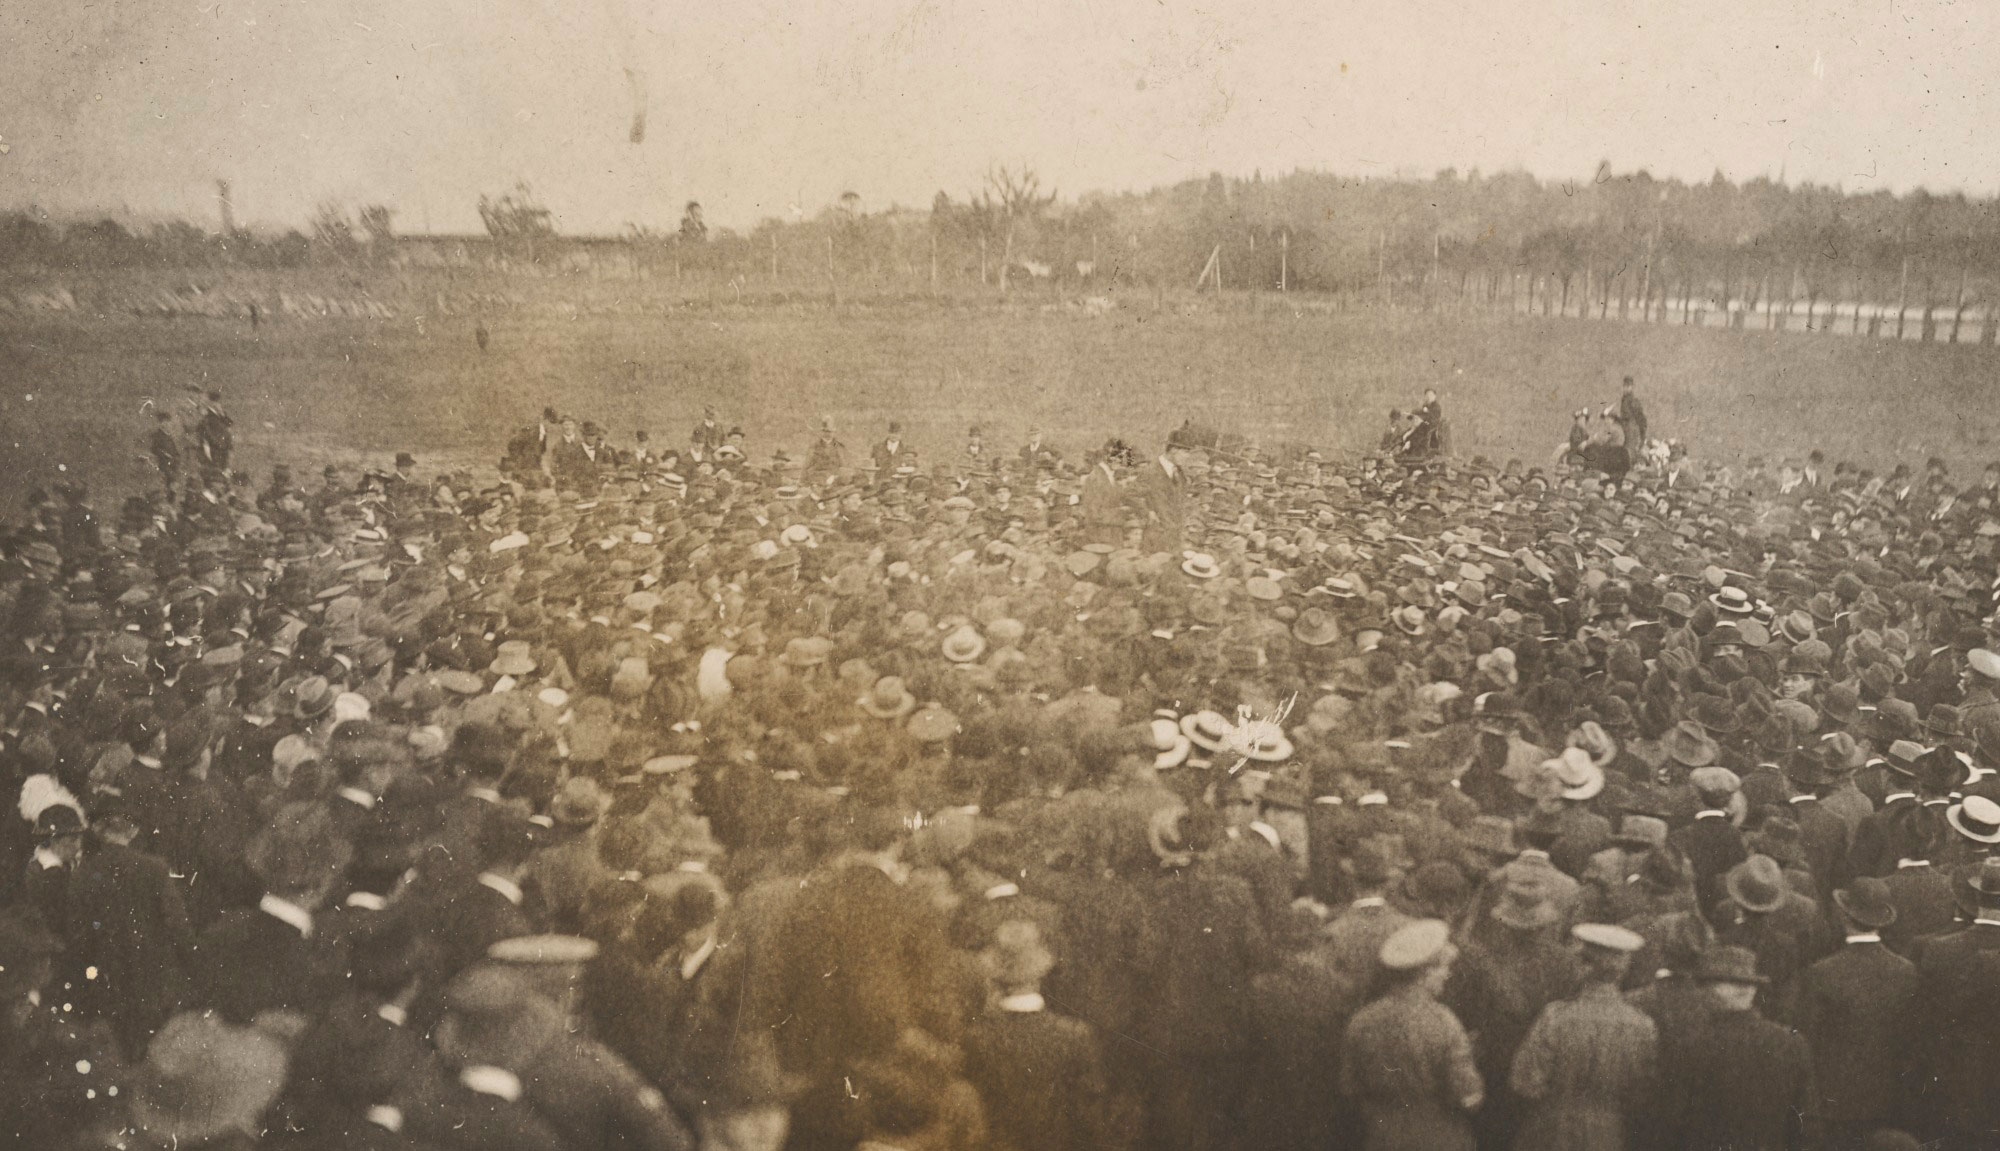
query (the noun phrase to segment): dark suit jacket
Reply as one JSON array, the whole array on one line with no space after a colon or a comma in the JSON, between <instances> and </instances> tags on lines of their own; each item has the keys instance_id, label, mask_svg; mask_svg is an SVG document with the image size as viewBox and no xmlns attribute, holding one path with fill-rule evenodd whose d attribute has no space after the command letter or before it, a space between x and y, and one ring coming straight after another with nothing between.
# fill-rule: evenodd
<instances>
[{"instance_id":1,"label":"dark suit jacket","mask_svg":"<svg viewBox=\"0 0 2000 1151\"><path fill-rule=\"evenodd\" d=\"M1859 876L1886 877L1894 872L1900 859L1923 856L1931 839L1930 826L1934 821L1913 797L1888 804L1864 818L1855 829L1850 850L1850 873Z\"/></svg>"},{"instance_id":2,"label":"dark suit jacket","mask_svg":"<svg viewBox=\"0 0 2000 1151\"><path fill-rule=\"evenodd\" d=\"M1740 831L1724 818L1697 819L1674 832L1670 839L1687 857L1694 873L1697 889L1704 906L1710 906L1723 895L1722 879L1729 869L1748 858L1748 853Z\"/></svg>"},{"instance_id":3,"label":"dark suit jacket","mask_svg":"<svg viewBox=\"0 0 2000 1151\"><path fill-rule=\"evenodd\" d=\"M265 1010L290 1010L312 1016L322 1010L344 983L345 961L335 945L320 932L308 936L260 909L225 912L200 938L196 948L199 993L203 1002L231 1022L244 1026Z\"/></svg>"},{"instance_id":4,"label":"dark suit jacket","mask_svg":"<svg viewBox=\"0 0 2000 1151\"><path fill-rule=\"evenodd\" d=\"M1791 804L1791 812L1799 827L1801 844L1814 880L1816 895L1822 908L1827 907L1833 891L1848 882L1848 853L1852 834L1846 822L1815 798Z\"/></svg>"},{"instance_id":5,"label":"dark suit jacket","mask_svg":"<svg viewBox=\"0 0 2000 1151\"><path fill-rule=\"evenodd\" d=\"M850 862L816 872L795 895L788 914L757 957L767 970L757 978L763 989L759 1012L773 1024L789 1019L776 1032L784 1070L812 1077L843 1073L855 1059L887 1051L905 1028L919 1028L950 1042L960 1030L953 996L947 989L950 950L943 918L921 897L866 863Z\"/></svg>"},{"instance_id":6,"label":"dark suit jacket","mask_svg":"<svg viewBox=\"0 0 2000 1151\"><path fill-rule=\"evenodd\" d=\"M1087 1023L1045 1011L1029 1012L996 1011L970 1025L965 1040L965 1076L980 1093L988 1116L995 1151L1080 1151L1101 1147L1107 1124L1106 1087L1097 1040Z\"/></svg>"},{"instance_id":7,"label":"dark suit jacket","mask_svg":"<svg viewBox=\"0 0 2000 1151\"><path fill-rule=\"evenodd\" d=\"M1220 1059L1242 1048L1249 1038L1245 1008L1253 974L1271 963L1255 897L1248 883L1206 862L1167 873L1155 880L1147 899L1150 907L1142 982L1149 1007L1133 1023L1135 1037L1158 1053Z\"/></svg>"},{"instance_id":8,"label":"dark suit jacket","mask_svg":"<svg viewBox=\"0 0 2000 1151\"><path fill-rule=\"evenodd\" d=\"M1900 1093L1900 1073L1906 1055L1918 978L1915 966L1878 943L1848 943L1842 950L1810 967L1802 979L1797 1011L1797 1028L1810 1044L1814 1059L1813 1113L1827 1120L1888 1125Z\"/></svg>"},{"instance_id":9,"label":"dark suit jacket","mask_svg":"<svg viewBox=\"0 0 2000 1151\"><path fill-rule=\"evenodd\" d=\"M1711 1019L1700 1040L1701 1059L1692 1066L1686 1144L1689 1151L1787 1151L1798 1146L1803 1113L1811 1101L1811 1053L1804 1039L1785 1027L1759 1017L1754 1011L1723 1011Z\"/></svg>"},{"instance_id":10,"label":"dark suit jacket","mask_svg":"<svg viewBox=\"0 0 2000 1151\"><path fill-rule=\"evenodd\" d=\"M539 928L531 916L500 893L480 882L475 874L450 877L422 901L432 922L438 923L436 959L431 984L439 989L455 974L483 958L488 948L500 940L532 934Z\"/></svg>"},{"instance_id":11,"label":"dark suit jacket","mask_svg":"<svg viewBox=\"0 0 2000 1151\"><path fill-rule=\"evenodd\" d=\"M438 1090L405 1108L405 1130L437 1147L463 1151L569 1151L570 1147L548 1121L538 1115L525 1095L514 1102L472 1091L448 1076Z\"/></svg>"},{"instance_id":12,"label":"dark suit jacket","mask_svg":"<svg viewBox=\"0 0 2000 1151\"><path fill-rule=\"evenodd\" d=\"M67 949L58 959L56 981L72 987L73 1001L86 1016L110 1019L123 1041L141 1040L184 1004L192 992L186 968L195 940L178 886L160 857L93 840L74 870L30 871L30 889Z\"/></svg>"},{"instance_id":13,"label":"dark suit jacket","mask_svg":"<svg viewBox=\"0 0 2000 1151\"><path fill-rule=\"evenodd\" d=\"M609 1151L689 1151L694 1142L665 1105L664 1097L611 1051L585 1035L561 1035L526 1061L516 1072L524 1085L524 1098L570 1148L602 1148Z\"/></svg>"},{"instance_id":14,"label":"dark suit jacket","mask_svg":"<svg viewBox=\"0 0 2000 1151\"><path fill-rule=\"evenodd\" d=\"M2000 1126L2000 997L1993 989L2000 986L2000 927L1976 923L1964 930L1928 941L1919 958L1918 1014L1913 1027L1925 1040L1917 1067L1921 1090L1915 1103L1919 1120L1949 1130L1992 1136Z\"/></svg>"}]
</instances>

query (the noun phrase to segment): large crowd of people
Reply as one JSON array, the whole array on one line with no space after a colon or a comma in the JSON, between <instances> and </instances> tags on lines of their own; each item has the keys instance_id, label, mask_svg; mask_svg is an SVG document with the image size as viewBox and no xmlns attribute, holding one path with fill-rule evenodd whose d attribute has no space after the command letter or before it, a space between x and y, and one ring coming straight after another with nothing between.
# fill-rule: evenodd
<instances>
[{"instance_id":1,"label":"large crowd of people","mask_svg":"<svg viewBox=\"0 0 2000 1151\"><path fill-rule=\"evenodd\" d=\"M22 1147L907 1151L1996 1147L2000 1130L2000 643L1992 636L2000 464L1963 486L1941 461L1882 474L1813 457L1711 468L1680 453L1635 469L1498 462L1444 452L1435 397L1417 418L1423 450L1342 461L1182 426L1158 455L1115 441L1083 453L1034 433L1014 450L983 426L950 459L921 460L897 427L858 451L825 423L806 451L762 450L709 411L683 445L626 444L553 408L508 441L496 475L394 468L253 479L237 469L223 397L209 393L145 439L161 482L104 514L81 485L38 491L0 546L0 749L14 812L0 819L0 1127Z\"/></svg>"}]
</instances>

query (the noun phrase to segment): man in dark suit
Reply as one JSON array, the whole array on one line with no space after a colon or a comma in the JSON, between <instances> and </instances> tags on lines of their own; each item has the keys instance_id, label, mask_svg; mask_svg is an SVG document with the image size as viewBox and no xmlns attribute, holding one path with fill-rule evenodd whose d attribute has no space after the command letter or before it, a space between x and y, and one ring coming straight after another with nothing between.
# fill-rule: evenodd
<instances>
[{"instance_id":1,"label":"man in dark suit","mask_svg":"<svg viewBox=\"0 0 2000 1151\"><path fill-rule=\"evenodd\" d=\"M1644 406L1635 393L1633 376L1623 377L1617 418L1625 428L1627 445L1634 451L1635 459L1646 443L1648 427Z\"/></svg>"},{"instance_id":2,"label":"man in dark suit","mask_svg":"<svg viewBox=\"0 0 2000 1151\"><path fill-rule=\"evenodd\" d=\"M265 888L256 908L227 911L203 933L196 947L201 999L230 1022L249 1025L261 1013L274 1011L310 1018L341 988L346 965L339 942L316 930L314 915L343 875L353 848L338 836L332 817L315 803L303 802L286 805L250 846L248 863Z\"/></svg>"},{"instance_id":3,"label":"man in dark suit","mask_svg":"<svg viewBox=\"0 0 2000 1151\"><path fill-rule=\"evenodd\" d=\"M1140 468L1134 491L1140 513L1143 531L1141 550L1148 553L1166 552L1171 555L1180 553L1185 529L1187 478L1183 469L1189 457L1189 451L1179 431L1169 435L1165 449L1159 457Z\"/></svg>"},{"instance_id":4,"label":"man in dark suit","mask_svg":"<svg viewBox=\"0 0 2000 1151\"><path fill-rule=\"evenodd\" d=\"M67 995L84 1017L109 1021L120 1043L136 1058L154 1031L185 1003L191 991L185 965L195 942L179 889L163 860L105 837L88 835L75 808L58 804L39 814L35 826L40 843L25 879L26 894L65 945L57 966L57 985L69 988Z\"/></svg>"},{"instance_id":5,"label":"man in dark suit","mask_svg":"<svg viewBox=\"0 0 2000 1151\"><path fill-rule=\"evenodd\" d=\"M1802 978L1796 1016L1797 1028L1813 1050L1814 1088L1809 1119L1828 1147L1850 1147L1873 1127L1891 1125L1900 1094L1899 1081L1908 1045L1918 977L1914 965L1885 948L1880 931L1896 921L1897 913L1884 880L1862 876L1832 896L1846 933L1844 948L1811 966Z\"/></svg>"},{"instance_id":6,"label":"man in dark suit","mask_svg":"<svg viewBox=\"0 0 2000 1151\"><path fill-rule=\"evenodd\" d=\"M902 1032L912 1028L954 1042L961 1028L956 998L946 987L953 965L944 917L920 894L904 885L905 873L896 858L904 829L886 817L868 820L856 832L855 848L808 876L792 900L789 912L760 953L753 951L760 1023L775 1027L781 1068L818 1088L839 1086L861 1060L890 1051ZM808 1117L795 1112L794 1122L806 1126Z\"/></svg>"},{"instance_id":7,"label":"man in dark suit","mask_svg":"<svg viewBox=\"0 0 2000 1151\"><path fill-rule=\"evenodd\" d=\"M1816 897L1823 908L1835 889L1846 882L1851 833L1847 822L1821 802L1822 797L1839 784L1844 775L1812 750L1801 750L1787 756L1787 772L1796 792L1788 798L1791 815L1798 825L1801 845L1814 881Z\"/></svg>"},{"instance_id":8,"label":"man in dark suit","mask_svg":"<svg viewBox=\"0 0 2000 1151\"><path fill-rule=\"evenodd\" d=\"M416 894L412 901L439 926L430 986L439 990L446 980L484 957L492 943L533 933L541 926L524 907L526 899L521 883L537 843L534 826L515 813L495 807L478 830L476 855L483 869L473 874L454 869L439 874L435 884Z\"/></svg>"},{"instance_id":9,"label":"man in dark suit","mask_svg":"<svg viewBox=\"0 0 2000 1151\"><path fill-rule=\"evenodd\" d=\"M1955 925L1957 906L1952 893L1950 875L1926 856L1900 859L1895 870L1884 878L1888 899L1898 912L1894 922L1882 929L1883 940L1888 949L1903 957L1914 959L1922 938L1947 931Z\"/></svg>"},{"instance_id":10,"label":"man in dark suit","mask_svg":"<svg viewBox=\"0 0 2000 1151\"><path fill-rule=\"evenodd\" d=\"M587 495L594 493L597 485L598 467L575 420L567 417L562 423L561 436L551 442L545 462L552 482L557 489L574 491Z\"/></svg>"},{"instance_id":11,"label":"man in dark suit","mask_svg":"<svg viewBox=\"0 0 2000 1151\"><path fill-rule=\"evenodd\" d=\"M1027 441L1020 450L1019 457L1022 464L1031 470L1053 466L1060 458L1059 453L1044 443L1041 429L1030 429Z\"/></svg>"},{"instance_id":12,"label":"man in dark suit","mask_svg":"<svg viewBox=\"0 0 2000 1151\"><path fill-rule=\"evenodd\" d=\"M1696 976L1715 996L1721 1009L1711 1018L1700 1042L1703 1058L1690 1068L1687 1143L1689 1151L1788 1151L1801 1145L1803 1115L1810 1102L1811 1052L1805 1040L1787 1028L1762 1018L1754 1008L1757 993L1769 981L1756 971L1757 957L1745 948L1721 944L1704 953Z\"/></svg>"},{"instance_id":13,"label":"man in dark suit","mask_svg":"<svg viewBox=\"0 0 2000 1151\"><path fill-rule=\"evenodd\" d=\"M1087 1023L1049 1010L1040 992L1040 981L1054 963L1033 921L1023 919L1004 922L980 957L993 991L987 1014L970 1026L964 1042L966 1078L977 1088L987 1108L995 1151L1078 1151L1107 1145L1106 1087L1097 1037Z\"/></svg>"},{"instance_id":14,"label":"man in dark suit","mask_svg":"<svg viewBox=\"0 0 2000 1151\"><path fill-rule=\"evenodd\" d=\"M893 470L911 450L903 437L900 421L890 421L886 437L873 446L870 453L872 461L881 472L886 473Z\"/></svg>"},{"instance_id":15,"label":"man in dark suit","mask_svg":"<svg viewBox=\"0 0 2000 1151\"><path fill-rule=\"evenodd\" d=\"M1918 802L1913 771L1914 763L1902 757L1904 748L1915 748L1900 741L1892 747L1884 761L1891 770L1891 787L1876 810L1865 816L1855 828L1849 853L1848 870L1850 874L1881 877L1893 872L1899 859L1922 855L1923 839L1921 833L1923 810Z\"/></svg>"},{"instance_id":16,"label":"man in dark suit","mask_svg":"<svg viewBox=\"0 0 2000 1151\"><path fill-rule=\"evenodd\" d=\"M526 979L505 967L481 965L455 979L445 993L446 1014L434 1033L438 1050L458 1071L459 1083L526 1106L569 1148L617 1148L626 1151L688 1151L693 1142L665 1105L665 1098L612 1052L587 1035L568 1031L561 1009L538 993Z\"/></svg>"},{"instance_id":17,"label":"man in dark suit","mask_svg":"<svg viewBox=\"0 0 2000 1151\"><path fill-rule=\"evenodd\" d=\"M1912 1033L1923 1037L1923 1052L1914 1063L1919 1090L1911 1109L1918 1135L1944 1139L1947 1147L1992 1147L2000 1140L2000 996L1994 992L2000 985L2000 859L1987 859L1968 881L1977 902L1974 922L1961 931L1927 941L1918 958L1918 1007Z\"/></svg>"},{"instance_id":18,"label":"man in dark suit","mask_svg":"<svg viewBox=\"0 0 2000 1151\"><path fill-rule=\"evenodd\" d=\"M1192 863L1178 854L1149 886L1150 928L1142 980L1150 1006L1134 1022L1133 1038L1157 1059L1147 1078L1148 1146L1196 1151L1215 1147L1232 1121L1244 1082L1246 1046L1249 1038L1248 999L1252 976L1271 962L1255 896L1248 883L1204 858L1217 839L1219 818L1200 823L1191 815L1179 849L1197 857Z\"/></svg>"},{"instance_id":19,"label":"man in dark suit","mask_svg":"<svg viewBox=\"0 0 2000 1151\"><path fill-rule=\"evenodd\" d=\"M1689 779L1696 791L1700 805L1693 822L1672 833L1671 842L1685 854L1694 873L1697 892L1704 906L1712 905L1725 896L1721 883L1729 870L1746 860L1749 854L1740 832L1729 817L1728 808L1740 785L1739 777L1724 767L1702 766L1690 773Z\"/></svg>"}]
</instances>

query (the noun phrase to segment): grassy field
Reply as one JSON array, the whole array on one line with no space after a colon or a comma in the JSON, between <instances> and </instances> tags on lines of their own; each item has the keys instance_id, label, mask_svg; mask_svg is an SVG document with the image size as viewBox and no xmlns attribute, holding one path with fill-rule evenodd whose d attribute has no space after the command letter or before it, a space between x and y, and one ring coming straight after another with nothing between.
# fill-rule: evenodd
<instances>
[{"instance_id":1,"label":"grassy field","mask_svg":"<svg viewBox=\"0 0 2000 1151\"><path fill-rule=\"evenodd\" d=\"M1615 399L1619 375L1635 374L1655 428L1715 460L1826 448L1831 456L1878 464L1934 452L1967 466L1994 456L2000 417L1989 397L2000 356L1996 349L1556 319L1291 310L1272 297L1166 311L1138 301L1098 318L1041 308L809 305L681 310L650 316L494 318L491 350L477 351L470 318L263 323L186 319L0 317L0 440L11 493L68 468L104 491L148 478L138 454L149 399L173 399L186 384L220 387L237 422L245 460L260 470L272 460L378 459L406 447L428 462L492 462L507 435L550 402L605 424L622 444L638 426L676 445L706 402L746 428L759 455L780 443L804 448L819 414L832 415L852 450L861 450L893 416L927 456L956 451L968 422L984 419L1009 446L1034 424L1067 451L1119 434L1151 446L1186 416L1265 441L1298 440L1351 452L1373 444L1389 405L1405 406L1436 385L1454 422L1459 452L1542 460L1565 433L1571 408Z\"/></svg>"}]
</instances>

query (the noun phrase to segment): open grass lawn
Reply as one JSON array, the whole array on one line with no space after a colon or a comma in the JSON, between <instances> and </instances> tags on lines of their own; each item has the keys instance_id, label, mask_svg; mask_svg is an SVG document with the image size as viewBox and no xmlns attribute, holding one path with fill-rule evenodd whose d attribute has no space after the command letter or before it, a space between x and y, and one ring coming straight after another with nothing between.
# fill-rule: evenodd
<instances>
[{"instance_id":1,"label":"open grass lawn","mask_svg":"<svg viewBox=\"0 0 2000 1151\"><path fill-rule=\"evenodd\" d=\"M66 468L105 491L148 479L139 451L150 399L175 399L189 383L223 389L245 461L260 472L272 461L374 458L408 447L426 462L493 462L508 434L550 403L605 424L621 445L643 426L658 440L679 445L705 402L746 428L758 456L781 444L805 448L818 415L832 415L851 451L861 451L896 417L928 458L957 451L970 421L988 421L997 445L1010 447L1034 424L1063 450L1080 450L1116 433L1149 448L1185 417L1267 441L1298 440L1352 453L1373 445L1389 405L1409 406L1427 385L1439 387L1461 452L1543 461L1566 432L1568 412L1584 403L1615 401L1619 375L1634 373L1655 428L1710 458L1802 453L1812 446L1875 465L1937 452L1966 467L1996 456L1998 350L1793 334L1486 316L1295 312L1267 295L1260 306L1159 313L1141 302L1097 319L1046 310L896 304L835 310L814 306L680 311L655 317L494 318L491 350L478 353L470 319L246 323L201 319L0 317L0 466L12 496Z\"/></svg>"}]
</instances>

